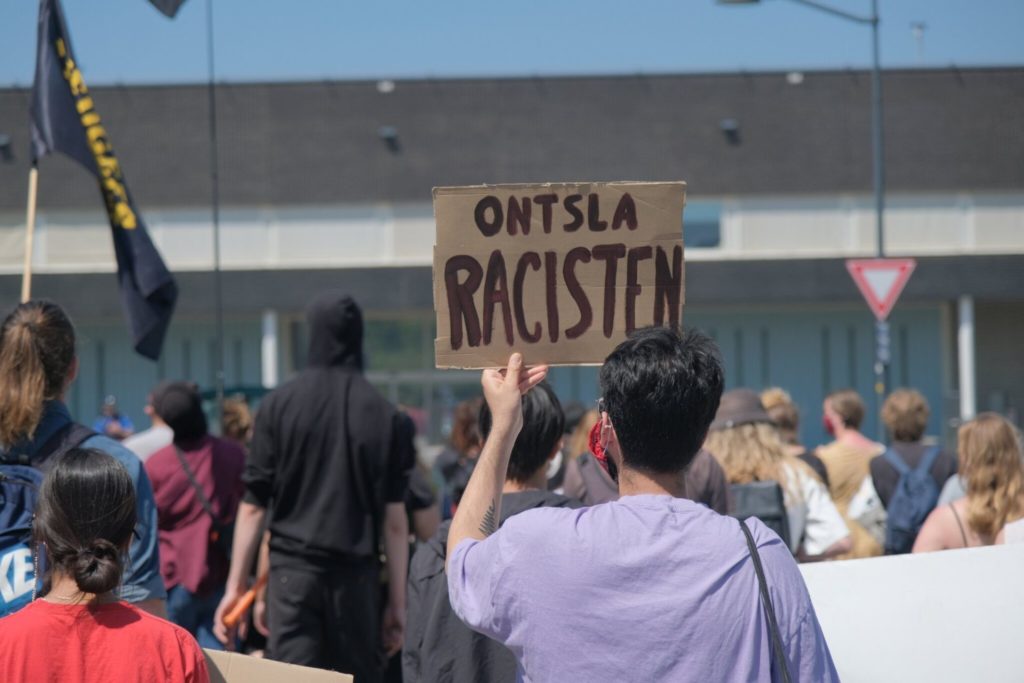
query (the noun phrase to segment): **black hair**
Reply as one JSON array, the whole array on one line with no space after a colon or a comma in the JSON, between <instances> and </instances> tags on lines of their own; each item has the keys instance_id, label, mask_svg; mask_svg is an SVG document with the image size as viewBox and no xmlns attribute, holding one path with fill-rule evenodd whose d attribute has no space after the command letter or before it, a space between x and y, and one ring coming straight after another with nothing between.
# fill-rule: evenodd
<instances>
[{"instance_id":1,"label":"black hair","mask_svg":"<svg viewBox=\"0 0 1024 683\"><path fill-rule=\"evenodd\" d=\"M573 400L564 405L563 410L565 417L564 434L569 435L573 433L588 411L588 407L579 401Z\"/></svg>"},{"instance_id":2,"label":"black hair","mask_svg":"<svg viewBox=\"0 0 1024 683\"><path fill-rule=\"evenodd\" d=\"M563 435L565 420L561 405L555 393L546 382L542 382L522 397L523 425L514 445L509 462L507 477L513 481L524 482L530 479L545 464ZM492 416L485 401L480 408L479 427L485 439L490 432L492 425Z\"/></svg>"},{"instance_id":3,"label":"black hair","mask_svg":"<svg viewBox=\"0 0 1024 683\"><path fill-rule=\"evenodd\" d=\"M600 381L605 407L616 433L626 467L657 473L680 472L689 465L703 444L710 424L715 416L723 390L724 374L720 352L712 339L699 331L665 327L647 327L635 331L608 356L600 372Z\"/></svg>"},{"instance_id":4,"label":"black hair","mask_svg":"<svg viewBox=\"0 0 1024 683\"><path fill-rule=\"evenodd\" d=\"M102 594L114 589L120 582L123 571L123 554L130 542L136 523L136 497L132 478L124 466L111 456L95 449L74 448L59 458L44 478L36 507L33 531L35 544L44 546L50 570L44 584L44 593L52 584L52 572L57 571L72 578L83 593Z\"/></svg>"},{"instance_id":5,"label":"black hair","mask_svg":"<svg viewBox=\"0 0 1024 683\"><path fill-rule=\"evenodd\" d=\"M177 381L163 386L160 394L154 396L152 405L155 413L174 431L174 443L187 443L199 439L208 433L208 424L197 385L193 382Z\"/></svg>"}]
</instances>

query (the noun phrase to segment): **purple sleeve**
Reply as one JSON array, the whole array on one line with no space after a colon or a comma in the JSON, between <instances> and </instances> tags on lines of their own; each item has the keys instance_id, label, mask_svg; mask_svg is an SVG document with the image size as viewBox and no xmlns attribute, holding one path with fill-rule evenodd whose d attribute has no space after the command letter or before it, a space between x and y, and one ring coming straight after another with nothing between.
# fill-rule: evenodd
<instances>
[{"instance_id":1,"label":"purple sleeve","mask_svg":"<svg viewBox=\"0 0 1024 683\"><path fill-rule=\"evenodd\" d=\"M793 681L833 683L839 680L825 637L819 623L802 575L792 555L782 541L759 520L753 519L747 522L756 540L769 584L772 601L777 616L790 673Z\"/></svg>"},{"instance_id":2,"label":"purple sleeve","mask_svg":"<svg viewBox=\"0 0 1024 683\"><path fill-rule=\"evenodd\" d=\"M827 683L836 682L840 680L823 633L813 607L809 607L794 633L790 637L787 644L787 656L793 681L820 682Z\"/></svg>"},{"instance_id":3,"label":"purple sleeve","mask_svg":"<svg viewBox=\"0 0 1024 683\"><path fill-rule=\"evenodd\" d=\"M503 534L501 530L484 540L466 539L459 543L450 559L447 577L450 601L454 612L468 627L500 642L507 642L510 633L509 620L510 605L504 604L515 592L514 588L506 585L508 570L503 551Z\"/></svg>"}]
</instances>

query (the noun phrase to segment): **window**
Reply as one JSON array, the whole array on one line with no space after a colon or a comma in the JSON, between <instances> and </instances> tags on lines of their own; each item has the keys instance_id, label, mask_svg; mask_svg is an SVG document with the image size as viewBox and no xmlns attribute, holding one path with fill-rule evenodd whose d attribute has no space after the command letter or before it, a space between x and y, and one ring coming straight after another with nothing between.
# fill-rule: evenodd
<instances>
[{"instance_id":1,"label":"window","mask_svg":"<svg viewBox=\"0 0 1024 683\"><path fill-rule=\"evenodd\" d=\"M684 212L684 240L686 248L712 248L721 246L720 224L721 204L717 202L696 201L687 203Z\"/></svg>"},{"instance_id":2,"label":"window","mask_svg":"<svg viewBox=\"0 0 1024 683\"><path fill-rule=\"evenodd\" d=\"M433 356L433 320L422 318L370 318L365 320L364 352L366 356L367 371L390 371L419 370L432 366Z\"/></svg>"}]
</instances>

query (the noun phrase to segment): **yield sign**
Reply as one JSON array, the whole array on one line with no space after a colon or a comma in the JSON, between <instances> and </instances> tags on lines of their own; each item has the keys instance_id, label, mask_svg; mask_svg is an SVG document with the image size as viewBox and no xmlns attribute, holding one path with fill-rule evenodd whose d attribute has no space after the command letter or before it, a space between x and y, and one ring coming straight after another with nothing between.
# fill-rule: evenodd
<instances>
[{"instance_id":1,"label":"yield sign","mask_svg":"<svg viewBox=\"0 0 1024 683\"><path fill-rule=\"evenodd\" d=\"M846 261L846 267L870 308L879 321L883 321L887 318L910 277L916 265L915 259L851 259Z\"/></svg>"}]
</instances>

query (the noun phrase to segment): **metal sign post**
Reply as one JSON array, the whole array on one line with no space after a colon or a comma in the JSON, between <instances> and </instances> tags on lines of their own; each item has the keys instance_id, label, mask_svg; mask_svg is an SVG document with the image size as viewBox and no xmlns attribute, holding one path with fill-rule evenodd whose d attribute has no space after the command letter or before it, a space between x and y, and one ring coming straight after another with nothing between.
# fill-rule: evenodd
<instances>
[{"instance_id":1,"label":"metal sign post","mask_svg":"<svg viewBox=\"0 0 1024 683\"><path fill-rule=\"evenodd\" d=\"M889 325L887 321L876 321L876 357L874 365L875 375L875 386L876 404L880 407L886 394L889 383L889 371L891 358L890 335ZM879 441L885 440L884 429L880 420L878 426Z\"/></svg>"},{"instance_id":2,"label":"metal sign post","mask_svg":"<svg viewBox=\"0 0 1024 683\"><path fill-rule=\"evenodd\" d=\"M847 269L876 318L875 336L876 350L874 367L875 375L875 390L877 406L881 407L888 390L891 355L890 329L887 319L916 266L915 259L851 259L846 262ZM878 431L880 441L885 439L884 429L880 421Z\"/></svg>"}]
</instances>

